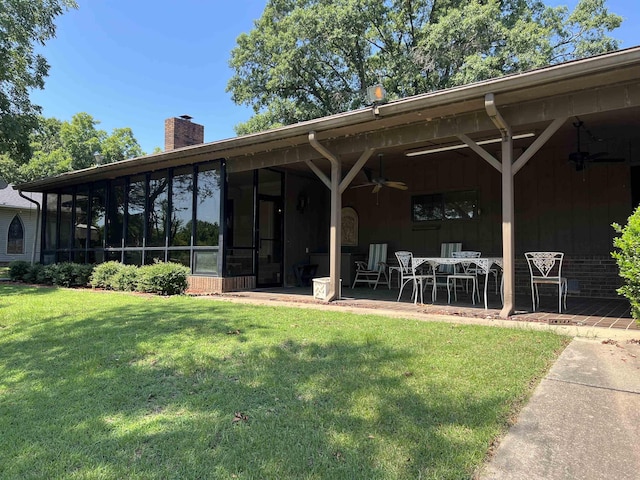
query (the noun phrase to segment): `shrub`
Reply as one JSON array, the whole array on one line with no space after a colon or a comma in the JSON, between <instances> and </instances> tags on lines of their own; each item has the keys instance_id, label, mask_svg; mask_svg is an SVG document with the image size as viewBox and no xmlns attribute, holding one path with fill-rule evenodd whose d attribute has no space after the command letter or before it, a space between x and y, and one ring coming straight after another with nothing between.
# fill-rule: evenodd
<instances>
[{"instance_id":1,"label":"shrub","mask_svg":"<svg viewBox=\"0 0 640 480\"><path fill-rule=\"evenodd\" d=\"M120 270L124 265L117 261L109 261L98 265L94 269L89 282L92 287L97 288L113 288L111 284L113 278Z\"/></svg>"},{"instance_id":2,"label":"shrub","mask_svg":"<svg viewBox=\"0 0 640 480\"><path fill-rule=\"evenodd\" d=\"M44 274L45 270L45 266L41 264L35 264L30 266L29 270L24 276L24 281L28 283L39 284L43 284L48 283Z\"/></svg>"},{"instance_id":3,"label":"shrub","mask_svg":"<svg viewBox=\"0 0 640 480\"><path fill-rule=\"evenodd\" d=\"M187 288L187 278L190 272L189 268L183 265L171 262L164 263L160 262L140 267L139 271L138 286L137 290L141 292L165 295L174 295L184 293Z\"/></svg>"},{"instance_id":4,"label":"shrub","mask_svg":"<svg viewBox=\"0 0 640 480\"><path fill-rule=\"evenodd\" d=\"M618 289L618 293L626 297L630 302L632 315L636 320L640 319L640 207L638 207L628 219L627 225L623 227L616 223L612 226L621 236L614 238L613 245L619 250L612 252L612 257L616 260L619 267L619 274L624 281L624 285Z\"/></svg>"},{"instance_id":5,"label":"shrub","mask_svg":"<svg viewBox=\"0 0 640 480\"><path fill-rule=\"evenodd\" d=\"M62 264L50 264L45 266L44 275L50 280L50 284L55 285L62 285L63 280L65 275L61 270L63 269Z\"/></svg>"},{"instance_id":6,"label":"shrub","mask_svg":"<svg viewBox=\"0 0 640 480\"><path fill-rule=\"evenodd\" d=\"M91 264L75 264L75 274L76 286L85 287L89 286L89 282L95 265Z\"/></svg>"},{"instance_id":7,"label":"shrub","mask_svg":"<svg viewBox=\"0 0 640 480\"><path fill-rule=\"evenodd\" d=\"M107 288L120 291L135 291L138 286L139 268L134 265L120 265L118 271L110 277Z\"/></svg>"},{"instance_id":8,"label":"shrub","mask_svg":"<svg viewBox=\"0 0 640 480\"><path fill-rule=\"evenodd\" d=\"M18 260L9 263L9 276L12 281L16 281L23 282L27 281L25 278L28 274L30 270L31 266L29 262Z\"/></svg>"},{"instance_id":9,"label":"shrub","mask_svg":"<svg viewBox=\"0 0 640 480\"><path fill-rule=\"evenodd\" d=\"M50 278L53 285L67 287L87 287L93 269L93 265L64 262L46 266L45 269L44 274Z\"/></svg>"}]
</instances>

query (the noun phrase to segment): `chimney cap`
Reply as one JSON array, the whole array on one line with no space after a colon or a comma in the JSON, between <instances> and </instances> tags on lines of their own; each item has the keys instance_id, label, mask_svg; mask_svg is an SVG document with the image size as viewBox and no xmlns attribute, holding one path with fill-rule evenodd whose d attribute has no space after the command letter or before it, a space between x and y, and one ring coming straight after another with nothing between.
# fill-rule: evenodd
<instances>
[{"instance_id":1,"label":"chimney cap","mask_svg":"<svg viewBox=\"0 0 640 480\"><path fill-rule=\"evenodd\" d=\"M183 116L182 114L179 118L189 121L193 118L192 116L185 114Z\"/></svg>"}]
</instances>

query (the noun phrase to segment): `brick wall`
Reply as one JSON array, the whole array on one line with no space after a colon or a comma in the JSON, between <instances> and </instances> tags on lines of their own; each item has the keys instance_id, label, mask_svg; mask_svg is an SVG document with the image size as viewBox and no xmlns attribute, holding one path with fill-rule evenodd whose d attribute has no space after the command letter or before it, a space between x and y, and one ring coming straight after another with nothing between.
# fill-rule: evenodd
<instances>
[{"instance_id":1,"label":"brick wall","mask_svg":"<svg viewBox=\"0 0 640 480\"><path fill-rule=\"evenodd\" d=\"M209 293L221 293L248 290L256 289L256 276L232 277L225 278L221 277L188 276L188 292L196 294Z\"/></svg>"},{"instance_id":2,"label":"brick wall","mask_svg":"<svg viewBox=\"0 0 640 480\"><path fill-rule=\"evenodd\" d=\"M615 260L608 256L595 255L573 256L565 255L561 274L568 279L569 285L568 296L599 298L618 298L616 290L622 283L618 274L619 270ZM516 292L530 295L530 275L526 260L522 258L517 258L515 266L516 284ZM540 295L555 294L553 287L540 287Z\"/></svg>"},{"instance_id":3,"label":"brick wall","mask_svg":"<svg viewBox=\"0 0 640 480\"><path fill-rule=\"evenodd\" d=\"M169 151L175 149L187 146L195 145L204 143L204 126L191 122L188 116L182 118L173 117L165 120L165 151Z\"/></svg>"}]
</instances>

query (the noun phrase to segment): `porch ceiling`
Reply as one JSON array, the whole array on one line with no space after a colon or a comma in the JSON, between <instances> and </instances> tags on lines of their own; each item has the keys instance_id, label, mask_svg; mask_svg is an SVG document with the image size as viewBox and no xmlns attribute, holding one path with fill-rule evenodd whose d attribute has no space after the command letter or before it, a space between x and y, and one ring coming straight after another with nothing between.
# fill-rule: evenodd
<instances>
[{"instance_id":1,"label":"porch ceiling","mask_svg":"<svg viewBox=\"0 0 640 480\"><path fill-rule=\"evenodd\" d=\"M352 162L368 147L387 154L402 155L408 149L459 142L456 135L465 134L474 139L495 137L498 132L484 110L484 96L493 92L499 109L516 134L523 131L542 130L554 118L593 115L599 123L638 123L640 104L640 47L630 49L519 74L408 98L378 106L331 116L270 131L180 149L68 173L17 186L22 191L40 191L146 171L167 168L220 158L227 158L229 171L243 171L272 166L294 166L306 160L320 160L320 154L309 145L308 136L310 131L316 131L316 138L347 165ZM569 121L563 128L567 132L572 128ZM322 169L328 161L317 162Z\"/></svg>"}]
</instances>

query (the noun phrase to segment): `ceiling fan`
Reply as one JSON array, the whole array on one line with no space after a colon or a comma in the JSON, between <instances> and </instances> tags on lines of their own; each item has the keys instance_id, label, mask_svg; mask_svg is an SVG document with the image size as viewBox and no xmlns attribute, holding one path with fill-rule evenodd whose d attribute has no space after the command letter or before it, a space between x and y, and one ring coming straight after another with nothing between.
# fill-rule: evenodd
<instances>
[{"instance_id":1,"label":"ceiling fan","mask_svg":"<svg viewBox=\"0 0 640 480\"><path fill-rule=\"evenodd\" d=\"M576 117L577 121L572 124L576 129L576 151L569 153L569 161L574 163L576 171L583 171L589 163L605 163L624 162L625 158L614 158L608 157L609 153L604 151L596 153L590 153L587 151L583 151L581 147L581 129L584 128L584 123ZM592 134L587 130L587 134L594 138Z\"/></svg>"},{"instance_id":2,"label":"ceiling fan","mask_svg":"<svg viewBox=\"0 0 640 480\"><path fill-rule=\"evenodd\" d=\"M355 185L351 188L356 188L369 186L373 186L372 193L378 193L383 186L402 190L406 190L408 189L407 185L403 182L390 180L386 179L383 175L382 160L383 154L378 155L379 162L379 166L378 177L374 177L371 170L367 169L363 169L365 174L367 177L368 182L363 184Z\"/></svg>"}]
</instances>

